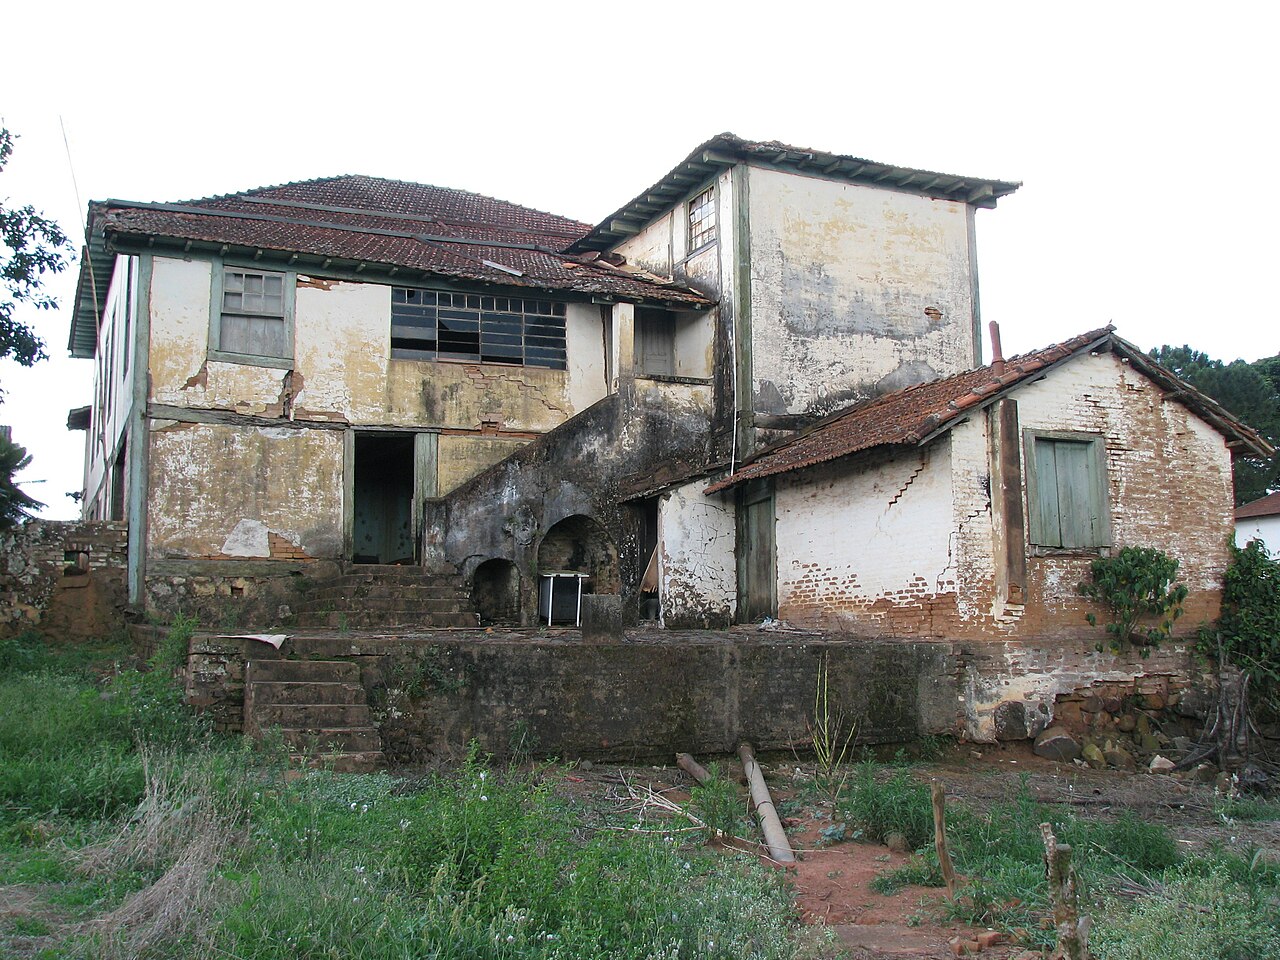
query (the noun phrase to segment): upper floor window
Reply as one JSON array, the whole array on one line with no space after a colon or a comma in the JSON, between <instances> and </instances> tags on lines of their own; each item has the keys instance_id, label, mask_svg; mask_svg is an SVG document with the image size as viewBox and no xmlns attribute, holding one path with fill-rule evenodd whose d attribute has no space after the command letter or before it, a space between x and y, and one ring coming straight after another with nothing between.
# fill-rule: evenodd
<instances>
[{"instance_id":1,"label":"upper floor window","mask_svg":"<svg viewBox=\"0 0 1280 960\"><path fill-rule=\"evenodd\" d=\"M544 367L561 370L566 369L566 304L537 299L468 294L410 288L393 288L391 314L391 357L401 359L474 361Z\"/></svg>"},{"instance_id":2,"label":"upper floor window","mask_svg":"<svg viewBox=\"0 0 1280 960\"><path fill-rule=\"evenodd\" d=\"M224 355L220 359L275 366L291 364L293 355L292 288L288 273L259 271L228 266L222 271L220 284L215 294L214 324L211 333L211 346L214 353Z\"/></svg>"},{"instance_id":3,"label":"upper floor window","mask_svg":"<svg viewBox=\"0 0 1280 960\"><path fill-rule=\"evenodd\" d=\"M1071 432L1045 432L1027 430L1025 436L1029 526L1029 541L1034 548L1094 550L1110 544L1110 513L1105 472L1105 446L1101 436Z\"/></svg>"},{"instance_id":4,"label":"upper floor window","mask_svg":"<svg viewBox=\"0 0 1280 960\"><path fill-rule=\"evenodd\" d=\"M716 222L715 189L714 184L689 201L689 251L693 251L716 240Z\"/></svg>"}]
</instances>

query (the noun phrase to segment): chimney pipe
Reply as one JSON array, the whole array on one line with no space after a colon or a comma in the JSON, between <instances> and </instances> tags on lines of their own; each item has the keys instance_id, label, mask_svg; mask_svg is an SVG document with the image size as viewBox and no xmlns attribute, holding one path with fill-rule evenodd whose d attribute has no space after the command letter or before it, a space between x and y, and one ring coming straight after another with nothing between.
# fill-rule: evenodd
<instances>
[{"instance_id":1,"label":"chimney pipe","mask_svg":"<svg viewBox=\"0 0 1280 960\"><path fill-rule=\"evenodd\" d=\"M990 366L992 377L998 377L1003 375L1005 371L1005 362L1002 352L999 327L997 321L990 321L989 327L992 349L992 360Z\"/></svg>"}]
</instances>

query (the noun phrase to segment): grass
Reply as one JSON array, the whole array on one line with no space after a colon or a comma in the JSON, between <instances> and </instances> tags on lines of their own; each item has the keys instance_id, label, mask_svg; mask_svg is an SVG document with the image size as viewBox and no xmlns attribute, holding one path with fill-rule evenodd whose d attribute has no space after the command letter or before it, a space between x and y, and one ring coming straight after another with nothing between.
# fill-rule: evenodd
<instances>
[{"instance_id":1,"label":"grass","mask_svg":"<svg viewBox=\"0 0 1280 960\"><path fill-rule=\"evenodd\" d=\"M826 947L822 933L798 927L790 891L780 876L652 833L615 829L585 805L568 803L554 789L566 771L551 766L530 774L491 766L475 752L459 767L411 783L383 774L356 776L289 769L279 754L211 735L182 708L168 673L185 648L179 623L146 674L104 661L72 661L27 639L0 652L0 882L29 885L39 906L0 927L0 956L10 948L65 958L321 958L501 958L790 958L819 955Z\"/></svg>"},{"instance_id":2,"label":"grass","mask_svg":"<svg viewBox=\"0 0 1280 960\"><path fill-rule=\"evenodd\" d=\"M1030 796L1025 782L1015 799L978 812L956 803L948 808L948 836L956 869L965 878L956 898L942 902L944 916L967 923L1018 930L1030 946L1050 946L1053 936L1039 922L1050 913L1039 824L1050 822L1059 841L1071 844L1087 907L1094 916L1095 954L1102 960L1280 960L1280 865L1255 852L1248 856L1219 851L1184 858L1166 829L1127 812L1112 821L1079 818L1069 808L1038 803ZM900 832L920 854L909 864L879 876L871 887L889 895L908 885L942 885L933 845L929 790L900 765L884 776L874 764L861 764L841 812L869 838L878 839ZM1235 813L1267 820L1276 804L1250 800L1236 802ZM1185 916L1188 939L1184 944L1179 916ZM1132 890L1145 890L1145 896L1132 900Z\"/></svg>"}]
</instances>

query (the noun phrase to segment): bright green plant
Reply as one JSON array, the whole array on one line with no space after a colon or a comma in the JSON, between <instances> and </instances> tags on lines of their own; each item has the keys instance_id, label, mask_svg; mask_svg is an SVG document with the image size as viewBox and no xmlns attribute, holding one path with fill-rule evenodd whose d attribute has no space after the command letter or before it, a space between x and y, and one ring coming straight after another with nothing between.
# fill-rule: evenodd
<instances>
[{"instance_id":1,"label":"bright green plant","mask_svg":"<svg viewBox=\"0 0 1280 960\"><path fill-rule=\"evenodd\" d=\"M833 711L829 698L829 667L827 658L824 654L819 662L815 690L813 716L808 726L809 737L813 747L816 765L815 782L833 808L838 806L846 788L849 776L847 761L855 740L857 727L855 723L847 721L840 710Z\"/></svg>"},{"instance_id":2,"label":"bright green plant","mask_svg":"<svg viewBox=\"0 0 1280 960\"><path fill-rule=\"evenodd\" d=\"M709 840L735 836L739 819L746 808L734 784L720 773L718 765L713 763L708 768L709 778L703 783L694 786L690 793L689 809L705 826L705 839Z\"/></svg>"},{"instance_id":3,"label":"bright green plant","mask_svg":"<svg viewBox=\"0 0 1280 960\"><path fill-rule=\"evenodd\" d=\"M152 669L159 670L171 675L185 668L189 652L190 640L199 626L199 619L184 614L180 611L173 618L166 633L161 637L152 656L148 662Z\"/></svg>"},{"instance_id":4,"label":"bright green plant","mask_svg":"<svg viewBox=\"0 0 1280 960\"><path fill-rule=\"evenodd\" d=\"M1096 558L1091 565L1091 580L1078 585L1079 594L1103 604L1111 613L1111 621L1104 625L1112 651L1121 653L1136 645L1144 658L1170 634L1174 622L1181 616L1183 603L1188 593L1186 585L1174 583L1179 567L1178 561L1157 549L1140 547L1124 547L1113 556ZM1090 613L1085 616L1091 625L1098 625L1097 615Z\"/></svg>"}]
</instances>

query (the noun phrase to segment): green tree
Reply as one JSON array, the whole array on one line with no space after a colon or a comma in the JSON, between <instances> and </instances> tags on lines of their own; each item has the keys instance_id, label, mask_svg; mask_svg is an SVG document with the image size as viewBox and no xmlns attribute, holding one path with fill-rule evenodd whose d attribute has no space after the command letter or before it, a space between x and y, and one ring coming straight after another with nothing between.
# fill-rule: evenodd
<instances>
[{"instance_id":1,"label":"green tree","mask_svg":"<svg viewBox=\"0 0 1280 960\"><path fill-rule=\"evenodd\" d=\"M16 444L12 441L8 427L0 427L0 530L9 529L30 516L32 511L44 505L18 488L13 479L14 474L29 465L31 460L24 447Z\"/></svg>"},{"instance_id":2,"label":"green tree","mask_svg":"<svg viewBox=\"0 0 1280 960\"><path fill-rule=\"evenodd\" d=\"M1186 345L1179 347L1164 345L1150 352L1151 357L1199 390L1213 398L1275 445L1280 444L1280 356L1261 359L1253 363L1240 360L1224 363ZM1280 488L1280 453L1268 459L1238 458L1235 467L1235 501L1237 505L1249 502Z\"/></svg>"},{"instance_id":3,"label":"green tree","mask_svg":"<svg viewBox=\"0 0 1280 960\"><path fill-rule=\"evenodd\" d=\"M15 317L16 308L24 304L42 310L56 309L57 301L43 288L46 278L65 269L73 249L70 241L55 222L42 216L31 206L11 207L7 199L0 199L0 359L11 357L25 367L47 357L43 341L31 327ZM15 136L6 128L0 125L0 173L4 170L13 151Z\"/></svg>"}]
</instances>

